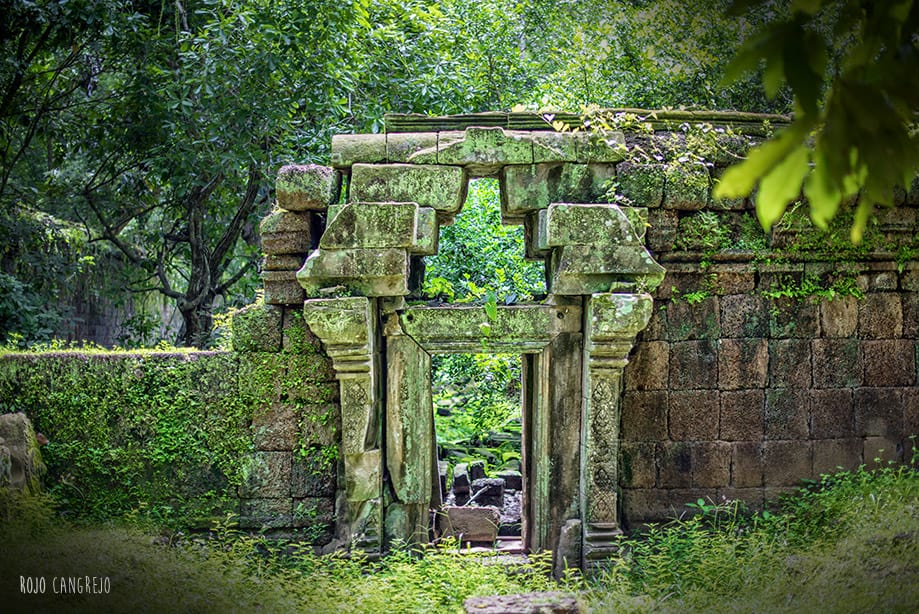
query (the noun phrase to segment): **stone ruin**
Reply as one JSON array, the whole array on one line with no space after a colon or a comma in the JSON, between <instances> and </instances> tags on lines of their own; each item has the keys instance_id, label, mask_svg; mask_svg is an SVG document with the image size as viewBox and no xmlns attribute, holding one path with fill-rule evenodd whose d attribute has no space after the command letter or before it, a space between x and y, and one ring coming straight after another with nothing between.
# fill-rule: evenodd
<instances>
[{"instance_id":1,"label":"stone ruin","mask_svg":"<svg viewBox=\"0 0 919 614\"><path fill-rule=\"evenodd\" d=\"M28 417L23 413L0 414L0 490L37 494L41 491L41 477L46 472L40 451L40 434L36 434Z\"/></svg>"},{"instance_id":2,"label":"stone ruin","mask_svg":"<svg viewBox=\"0 0 919 614\"><path fill-rule=\"evenodd\" d=\"M627 154L623 132L558 131L536 114L483 114L442 118L390 115L386 134L338 135L332 138L332 168L313 165L283 167L277 178L277 209L262 222L266 303L303 306L306 321L332 360L340 384L343 472L339 479L337 543L376 555L395 541L426 542L431 536L432 510L440 510L445 498L437 464L431 389L431 355L437 353L513 352L523 355L522 536L527 550L554 550L556 563L591 568L616 554L620 529L618 496L620 401L624 368L638 332L646 326L652 313L651 293L665 273L643 245L648 209L604 203L608 183ZM404 300L423 278L423 256L437 253L439 228L452 222L464 204L469 179L494 176L500 180L502 221L524 226L527 258L544 260L548 298L540 303L500 306L487 335L482 333L483 307L470 305L414 306Z\"/></svg>"}]
</instances>

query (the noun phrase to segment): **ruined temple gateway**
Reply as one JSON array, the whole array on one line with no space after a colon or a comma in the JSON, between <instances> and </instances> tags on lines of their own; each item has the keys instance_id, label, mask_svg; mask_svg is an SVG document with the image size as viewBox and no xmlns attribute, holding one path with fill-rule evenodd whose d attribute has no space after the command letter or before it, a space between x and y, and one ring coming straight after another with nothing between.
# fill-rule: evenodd
<instances>
[{"instance_id":1,"label":"ruined temple gateway","mask_svg":"<svg viewBox=\"0 0 919 614\"><path fill-rule=\"evenodd\" d=\"M339 488L337 536L343 544L378 553L394 540L427 541L431 509L441 504L431 397L431 353L511 352L524 354L523 449L525 545L531 551L549 549L569 564L588 568L615 553L615 537L619 531L619 426L623 370L637 333L647 325L653 308L650 293L665 273L644 246L647 212L641 177L658 175L661 167L628 159L624 132L555 131L547 119L536 114L495 114L443 117L389 116L386 134L333 136L332 167L286 166L277 177L277 210L262 223L266 237L266 300L273 304L303 304L306 322L331 358L340 384L343 473ZM488 335L482 334L483 309L476 306L408 306L405 300L418 257L437 253L438 227L452 222L465 201L468 180L478 177L500 178L503 222L524 225L528 257L546 261L547 301L501 307ZM705 118L754 132L762 126L762 116L708 114ZM689 189L701 178L707 195L710 171L701 165L669 178ZM631 207L603 202L610 179L617 175L616 166ZM676 112L653 117L673 130L694 115ZM339 199L341 176L347 177L347 193Z\"/></svg>"}]
</instances>

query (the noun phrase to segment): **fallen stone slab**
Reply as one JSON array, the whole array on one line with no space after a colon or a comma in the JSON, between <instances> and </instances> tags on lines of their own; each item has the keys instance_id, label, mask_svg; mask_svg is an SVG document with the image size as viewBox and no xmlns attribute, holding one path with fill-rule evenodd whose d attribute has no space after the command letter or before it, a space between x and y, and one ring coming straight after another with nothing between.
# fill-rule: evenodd
<instances>
[{"instance_id":1,"label":"fallen stone slab","mask_svg":"<svg viewBox=\"0 0 919 614\"><path fill-rule=\"evenodd\" d=\"M469 507L445 506L437 516L437 525L440 535L444 537L454 537L463 542L492 542L496 541L501 512L495 507Z\"/></svg>"},{"instance_id":2,"label":"fallen stone slab","mask_svg":"<svg viewBox=\"0 0 919 614\"><path fill-rule=\"evenodd\" d=\"M557 592L535 592L521 594L496 596L474 597L469 598L464 601L464 611L468 614L580 614L588 611L573 595Z\"/></svg>"},{"instance_id":3,"label":"fallen stone slab","mask_svg":"<svg viewBox=\"0 0 919 614\"><path fill-rule=\"evenodd\" d=\"M471 498L478 506L491 506L499 508L503 507L504 501L504 480L497 478L481 478L473 480L470 488L472 494Z\"/></svg>"}]
</instances>

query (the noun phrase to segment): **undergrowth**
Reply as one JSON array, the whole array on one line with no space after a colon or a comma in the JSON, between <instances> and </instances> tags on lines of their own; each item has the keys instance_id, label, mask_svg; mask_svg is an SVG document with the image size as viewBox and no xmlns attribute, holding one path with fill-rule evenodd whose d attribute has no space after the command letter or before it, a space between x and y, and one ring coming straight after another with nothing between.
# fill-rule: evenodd
<instances>
[{"instance_id":1,"label":"undergrowth","mask_svg":"<svg viewBox=\"0 0 919 614\"><path fill-rule=\"evenodd\" d=\"M413 550L398 548L377 562L361 556L317 555L311 549L237 531L229 519L205 535L154 535L129 526L62 527L47 511L46 502L1 506L0 539L5 546L0 561L0 591L11 607L81 611L138 609L142 611L457 612L469 596L556 590L573 592L595 612L869 612L910 612L919 601L919 482L914 468L890 465L873 471L862 469L823 477L782 502L777 511L752 513L737 502L695 502L695 514L620 540L622 556L589 582L572 570L559 583L550 578L550 558L545 554L532 556L526 565L504 565L502 559L462 553L454 542ZM50 578L77 574L110 578L111 594L52 595ZM19 576L45 576L50 586L45 595L19 595Z\"/></svg>"}]
</instances>

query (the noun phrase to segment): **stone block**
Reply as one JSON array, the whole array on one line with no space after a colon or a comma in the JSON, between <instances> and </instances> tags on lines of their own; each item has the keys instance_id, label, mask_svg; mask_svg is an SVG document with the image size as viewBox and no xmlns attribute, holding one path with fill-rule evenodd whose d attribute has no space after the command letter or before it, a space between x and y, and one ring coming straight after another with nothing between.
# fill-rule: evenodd
<instances>
[{"instance_id":1,"label":"stone block","mask_svg":"<svg viewBox=\"0 0 919 614\"><path fill-rule=\"evenodd\" d=\"M469 597L463 601L463 612L467 614L492 614L512 612L538 612L542 614L581 614L587 611L577 596L557 591L549 592L533 592L510 595L499 595L479 597ZM559 573L564 573L560 567Z\"/></svg>"},{"instance_id":2,"label":"stone block","mask_svg":"<svg viewBox=\"0 0 919 614\"><path fill-rule=\"evenodd\" d=\"M670 353L670 389L712 389L718 387L718 373L717 342L703 340L699 341L682 341L671 344Z\"/></svg>"},{"instance_id":3,"label":"stone block","mask_svg":"<svg viewBox=\"0 0 919 614\"><path fill-rule=\"evenodd\" d=\"M446 166L402 164L355 164L352 169L349 198L351 202L415 202L421 207L430 207L443 215L451 216L457 213L464 203L466 195L466 179L461 168Z\"/></svg>"},{"instance_id":4,"label":"stone block","mask_svg":"<svg viewBox=\"0 0 919 614\"><path fill-rule=\"evenodd\" d=\"M296 271L301 267L306 258L307 252L300 254L266 254L263 261L263 270L268 271Z\"/></svg>"},{"instance_id":5,"label":"stone block","mask_svg":"<svg viewBox=\"0 0 919 614\"><path fill-rule=\"evenodd\" d=\"M663 488L686 488L691 485L692 473L692 444L685 442L668 442L664 441L658 445L658 472L659 478L658 485Z\"/></svg>"},{"instance_id":6,"label":"stone block","mask_svg":"<svg viewBox=\"0 0 919 614\"><path fill-rule=\"evenodd\" d=\"M869 469L874 468L887 466L893 463L901 463L903 459L902 447L898 443L898 441L888 437L866 437L863 442L862 458L864 463Z\"/></svg>"},{"instance_id":7,"label":"stone block","mask_svg":"<svg viewBox=\"0 0 919 614\"><path fill-rule=\"evenodd\" d=\"M840 389L815 389L810 392L811 436L815 439L841 439L853 437L854 432L853 398L852 390L848 388Z\"/></svg>"},{"instance_id":8,"label":"stone block","mask_svg":"<svg viewBox=\"0 0 919 614\"><path fill-rule=\"evenodd\" d=\"M251 428L253 436L253 440L256 450L267 451L292 451L297 443L298 428L296 416L292 406L288 404L278 403L274 403L257 409L253 413Z\"/></svg>"},{"instance_id":9,"label":"stone block","mask_svg":"<svg viewBox=\"0 0 919 614\"><path fill-rule=\"evenodd\" d=\"M869 293L858 302L858 336L862 338L875 339L896 338L902 335L903 325L902 308L898 293Z\"/></svg>"},{"instance_id":10,"label":"stone block","mask_svg":"<svg viewBox=\"0 0 919 614\"><path fill-rule=\"evenodd\" d=\"M755 271L747 265L730 265L726 264L721 266L714 272L715 278L715 291L720 295L752 295L756 287L755 278Z\"/></svg>"},{"instance_id":11,"label":"stone block","mask_svg":"<svg viewBox=\"0 0 919 614\"><path fill-rule=\"evenodd\" d=\"M903 336L907 338L914 339L919 338L919 293L913 292L904 292L900 294L903 320Z\"/></svg>"},{"instance_id":12,"label":"stone block","mask_svg":"<svg viewBox=\"0 0 919 614\"><path fill-rule=\"evenodd\" d=\"M483 478L474 479L470 486L470 490L471 494L470 501L474 501L476 505L503 508L504 502L504 481L498 478Z\"/></svg>"},{"instance_id":13,"label":"stone block","mask_svg":"<svg viewBox=\"0 0 919 614\"><path fill-rule=\"evenodd\" d=\"M663 522L673 517L670 505L669 491L662 489L622 489L622 521L625 527L631 530L639 528L643 523L658 522Z\"/></svg>"},{"instance_id":14,"label":"stone block","mask_svg":"<svg viewBox=\"0 0 919 614\"><path fill-rule=\"evenodd\" d=\"M710 193L710 179L708 169L703 164L693 165L667 166L664 171L665 179L663 207L667 209L688 210L702 210L708 205Z\"/></svg>"},{"instance_id":15,"label":"stone block","mask_svg":"<svg viewBox=\"0 0 919 614\"><path fill-rule=\"evenodd\" d=\"M297 454L292 461L292 475L290 487L290 493L293 498L316 497L334 497L336 493L338 461L331 457L327 448L319 446L311 446L302 454Z\"/></svg>"},{"instance_id":16,"label":"stone block","mask_svg":"<svg viewBox=\"0 0 919 614\"><path fill-rule=\"evenodd\" d=\"M657 445L652 442L624 442L620 448L620 467L619 474L620 486L624 488L653 488L657 480L657 471L655 457Z\"/></svg>"},{"instance_id":17,"label":"stone block","mask_svg":"<svg viewBox=\"0 0 919 614\"><path fill-rule=\"evenodd\" d=\"M725 337L736 338L767 337L769 330L769 315L765 299L761 296L750 294L729 294L719 298L721 314L720 319L721 334Z\"/></svg>"},{"instance_id":18,"label":"stone block","mask_svg":"<svg viewBox=\"0 0 919 614\"><path fill-rule=\"evenodd\" d=\"M822 301L820 305L821 327L823 335L827 337L836 337L843 338L855 335L858 322L858 299L852 295L831 300Z\"/></svg>"},{"instance_id":19,"label":"stone block","mask_svg":"<svg viewBox=\"0 0 919 614\"><path fill-rule=\"evenodd\" d=\"M662 341L648 341L637 343L630 357L624 373L625 379L625 389L630 390L661 390L667 388L669 376L669 344Z\"/></svg>"},{"instance_id":20,"label":"stone block","mask_svg":"<svg viewBox=\"0 0 919 614\"><path fill-rule=\"evenodd\" d=\"M503 166L501 170L501 188L502 216L512 219L527 213L545 209L552 203L602 203L607 201L606 194L609 184L615 176L615 166L600 164L568 164L548 163L543 164Z\"/></svg>"},{"instance_id":21,"label":"stone block","mask_svg":"<svg viewBox=\"0 0 919 614\"><path fill-rule=\"evenodd\" d=\"M497 533L500 520L500 511L495 507L468 507L444 506L437 516L437 528L442 537L453 537L463 542L494 542L497 537Z\"/></svg>"},{"instance_id":22,"label":"stone block","mask_svg":"<svg viewBox=\"0 0 919 614\"><path fill-rule=\"evenodd\" d=\"M623 403L621 427L622 439L626 441L661 441L667 438L668 395L666 391L627 391L623 396Z\"/></svg>"},{"instance_id":23,"label":"stone block","mask_svg":"<svg viewBox=\"0 0 919 614\"><path fill-rule=\"evenodd\" d=\"M760 390L742 390L721 392L720 407L719 439L726 441L755 441L763 439L764 423L764 392Z\"/></svg>"},{"instance_id":24,"label":"stone block","mask_svg":"<svg viewBox=\"0 0 919 614\"><path fill-rule=\"evenodd\" d=\"M719 419L719 393L714 390L671 391L669 402L669 430L671 439L677 441L710 441L718 439Z\"/></svg>"},{"instance_id":25,"label":"stone block","mask_svg":"<svg viewBox=\"0 0 919 614\"><path fill-rule=\"evenodd\" d=\"M244 479L238 488L240 498L281 498L290 496L291 468L291 453L280 451L262 451L252 453L246 456L245 460Z\"/></svg>"},{"instance_id":26,"label":"stone block","mask_svg":"<svg viewBox=\"0 0 919 614\"><path fill-rule=\"evenodd\" d=\"M760 487L763 485L764 465L763 444L757 440L750 442L739 442L731 444L731 476L730 485L736 488Z\"/></svg>"},{"instance_id":27,"label":"stone block","mask_svg":"<svg viewBox=\"0 0 919 614\"><path fill-rule=\"evenodd\" d=\"M919 439L919 388L914 387L903 391L903 418L904 422L903 427L903 434L907 439L911 436L915 436ZM916 445L919 446L919 441L915 441ZM908 452L912 452L909 448Z\"/></svg>"},{"instance_id":28,"label":"stone block","mask_svg":"<svg viewBox=\"0 0 919 614\"><path fill-rule=\"evenodd\" d=\"M765 398L764 438L768 440L785 439L807 439L809 435L808 419L809 415L809 396L807 390L791 388L766 389Z\"/></svg>"},{"instance_id":29,"label":"stone block","mask_svg":"<svg viewBox=\"0 0 919 614\"><path fill-rule=\"evenodd\" d=\"M718 339L720 328L719 297L707 297L698 302L691 304L687 301L675 300L668 304L666 313L667 319L667 338L672 341L680 341L696 339Z\"/></svg>"},{"instance_id":30,"label":"stone block","mask_svg":"<svg viewBox=\"0 0 919 614\"><path fill-rule=\"evenodd\" d=\"M897 386L913 386L916 382L916 349L914 340L898 339L885 339L883 340L867 340L862 343L864 375L862 383L866 386L888 387Z\"/></svg>"},{"instance_id":31,"label":"stone block","mask_svg":"<svg viewBox=\"0 0 919 614\"><path fill-rule=\"evenodd\" d=\"M811 341L806 339L779 339L769 341L769 386L776 387L809 388L812 382L811 355Z\"/></svg>"},{"instance_id":32,"label":"stone block","mask_svg":"<svg viewBox=\"0 0 919 614\"><path fill-rule=\"evenodd\" d=\"M471 172L475 174L481 173L488 174L495 171L503 165L518 165L534 163L534 143L529 133L520 131L512 131L497 127L470 127L465 130L464 136L460 141L438 142L437 163L443 165L460 165L470 167ZM544 150L548 148L544 146L539 147Z\"/></svg>"},{"instance_id":33,"label":"stone block","mask_svg":"<svg viewBox=\"0 0 919 614\"><path fill-rule=\"evenodd\" d=\"M764 464L764 485L768 487L783 486L795 486L805 479L809 479L813 476L812 455L812 442L806 441L768 441L763 444Z\"/></svg>"},{"instance_id":34,"label":"stone block","mask_svg":"<svg viewBox=\"0 0 919 614\"><path fill-rule=\"evenodd\" d=\"M719 351L719 387L723 390L735 390L747 388L761 388L766 385L769 356L767 340L763 339L721 339Z\"/></svg>"},{"instance_id":35,"label":"stone block","mask_svg":"<svg viewBox=\"0 0 919 614\"><path fill-rule=\"evenodd\" d=\"M345 495L348 501L355 502L368 501L377 499L381 496L382 478L382 455L379 448L362 452L348 453L344 454L345 480Z\"/></svg>"},{"instance_id":36,"label":"stone block","mask_svg":"<svg viewBox=\"0 0 919 614\"><path fill-rule=\"evenodd\" d=\"M774 338L813 338L819 336L819 310L818 305L807 302L800 302L794 299L780 298L773 302L774 309L771 310L770 329L770 336Z\"/></svg>"},{"instance_id":37,"label":"stone block","mask_svg":"<svg viewBox=\"0 0 919 614\"><path fill-rule=\"evenodd\" d=\"M859 388L854 391L853 404L855 420L855 435L859 437L886 437L897 439L902 436L903 400L902 390L895 388Z\"/></svg>"},{"instance_id":38,"label":"stone block","mask_svg":"<svg viewBox=\"0 0 919 614\"><path fill-rule=\"evenodd\" d=\"M288 165L281 168L278 173L275 184L278 207L290 211L302 211L313 210L324 211L331 204L338 200L341 183L341 175L332 168L313 164L305 165Z\"/></svg>"},{"instance_id":39,"label":"stone block","mask_svg":"<svg viewBox=\"0 0 919 614\"><path fill-rule=\"evenodd\" d=\"M648 225L646 236L646 244L651 251L656 254L660 254L672 251L678 236L678 213L674 211L659 209L651 209L649 212Z\"/></svg>"},{"instance_id":40,"label":"stone block","mask_svg":"<svg viewBox=\"0 0 919 614\"><path fill-rule=\"evenodd\" d=\"M730 483L731 445L726 443L718 442L695 443L692 447L692 488L716 488L725 486Z\"/></svg>"},{"instance_id":41,"label":"stone block","mask_svg":"<svg viewBox=\"0 0 919 614\"><path fill-rule=\"evenodd\" d=\"M698 515L701 513L696 504L700 498L705 502L710 503L717 502L718 490L714 488L707 488L696 487L692 488L682 488L669 491L670 497L670 504L673 515L670 517L685 518Z\"/></svg>"},{"instance_id":42,"label":"stone block","mask_svg":"<svg viewBox=\"0 0 919 614\"><path fill-rule=\"evenodd\" d=\"M24 412L0 414L0 477L0 489L4 490L8 487L14 490L33 495L39 494L42 489L41 480L46 471L46 467L43 461L39 441L31 421Z\"/></svg>"},{"instance_id":43,"label":"stone block","mask_svg":"<svg viewBox=\"0 0 919 614\"><path fill-rule=\"evenodd\" d=\"M434 255L438 252L439 234L439 226L436 216L436 212L433 208L423 207L419 207L418 211L416 227L416 234L414 242L410 250L411 254L422 255Z\"/></svg>"},{"instance_id":44,"label":"stone block","mask_svg":"<svg viewBox=\"0 0 919 614\"><path fill-rule=\"evenodd\" d=\"M552 161L573 162L578 161L578 144L582 137L580 133L569 132L535 131L530 134L534 145L534 159L535 163Z\"/></svg>"},{"instance_id":45,"label":"stone block","mask_svg":"<svg viewBox=\"0 0 919 614\"><path fill-rule=\"evenodd\" d=\"M330 542L333 536L335 520L335 502L333 498L323 497L307 497L299 499L293 499L292 504L292 527L297 528L309 528L309 535L315 536L313 544L324 544Z\"/></svg>"},{"instance_id":46,"label":"stone block","mask_svg":"<svg viewBox=\"0 0 919 614\"><path fill-rule=\"evenodd\" d=\"M312 239L310 228L299 230L261 231L261 250L267 255L293 255L306 254L311 250ZM299 215L289 212L283 212L290 216ZM271 215L262 222L271 221Z\"/></svg>"},{"instance_id":47,"label":"stone block","mask_svg":"<svg viewBox=\"0 0 919 614\"><path fill-rule=\"evenodd\" d=\"M582 295L609 292L621 283L641 284L653 291L664 277L664 270L641 245L625 246L596 246L570 245L553 249L547 270L547 283L550 293L562 295Z\"/></svg>"},{"instance_id":48,"label":"stone block","mask_svg":"<svg viewBox=\"0 0 919 614\"><path fill-rule=\"evenodd\" d=\"M262 275L264 290L264 303L271 305L295 305L303 303L305 296L304 290L298 281L296 271L265 271Z\"/></svg>"},{"instance_id":49,"label":"stone block","mask_svg":"<svg viewBox=\"0 0 919 614\"><path fill-rule=\"evenodd\" d=\"M243 499L240 503L240 516L238 520L238 526L242 529L270 529L289 528L292 523L292 500L288 497L283 498L261 498Z\"/></svg>"},{"instance_id":50,"label":"stone block","mask_svg":"<svg viewBox=\"0 0 919 614\"><path fill-rule=\"evenodd\" d=\"M282 339L281 335L282 309L273 305L263 305L253 304L242 308L233 315L232 326L232 347L235 352L280 352Z\"/></svg>"},{"instance_id":51,"label":"stone block","mask_svg":"<svg viewBox=\"0 0 919 614\"><path fill-rule=\"evenodd\" d=\"M860 343L857 339L816 339L812 342L813 368L813 384L815 388L827 388L854 387L861 384L862 374Z\"/></svg>"},{"instance_id":52,"label":"stone block","mask_svg":"<svg viewBox=\"0 0 919 614\"><path fill-rule=\"evenodd\" d=\"M331 143L331 163L335 168L346 169L357 163L378 163L385 162L387 154L386 147L386 134L342 134L332 136Z\"/></svg>"},{"instance_id":53,"label":"stone block","mask_svg":"<svg viewBox=\"0 0 919 614\"><path fill-rule=\"evenodd\" d=\"M485 461L481 460L476 460L468 463L468 471L470 480L473 481L486 478L486 468Z\"/></svg>"},{"instance_id":54,"label":"stone block","mask_svg":"<svg viewBox=\"0 0 919 614\"><path fill-rule=\"evenodd\" d=\"M523 476L519 471L511 470L505 470L497 472L496 477L504 481L505 489L511 491L521 491L523 488Z\"/></svg>"},{"instance_id":55,"label":"stone block","mask_svg":"<svg viewBox=\"0 0 919 614\"><path fill-rule=\"evenodd\" d=\"M640 244L632 224L623 211L617 205L597 204L552 203L538 214L537 249L541 250L568 245L601 246L612 245L623 246Z\"/></svg>"},{"instance_id":56,"label":"stone block","mask_svg":"<svg viewBox=\"0 0 919 614\"><path fill-rule=\"evenodd\" d=\"M741 211L749 208L750 204L749 199L741 197L737 198L716 198L712 193L710 204L711 209L720 211L729 210ZM711 170L712 182L712 187L716 186L720 179L726 169L722 168L717 168Z\"/></svg>"},{"instance_id":57,"label":"stone block","mask_svg":"<svg viewBox=\"0 0 919 614\"><path fill-rule=\"evenodd\" d=\"M837 473L841 471L855 470L861 462L862 448L862 442L857 439L827 439L813 442L813 471L815 476Z\"/></svg>"},{"instance_id":58,"label":"stone block","mask_svg":"<svg viewBox=\"0 0 919 614\"><path fill-rule=\"evenodd\" d=\"M323 402L324 399L337 400L339 388L338 382L330 381L324 383L324 387L317 390L318 384L304 386L310 395L307 401L318 401L320 404L311 404L298 407L296 414L299 432L300 444L310 446L330 446L338 444L341 427L341 413L339 404L334 402Z\"/></svg>"},{"instance_id":59,"label":"stone block","mask_svg":"<svg viewBox=\"0 0 919 614\"><path fill-rule=\"evenodd\" d=\"M602 162L607 163L618 162L626 158L627 151L624 134L618 131L607 131L597 132L592 131L577 133L577 159L581 162Z\"/></svg>"},{"instance_id":60,"label":"stone block","mask_svg":"<svg viewBox=\"0 0 919 614\"><path fill-rule=\"evenodd\" d=\"M659 207L663 201L665 174L663 165L657 164L644 164L628 162L622 162L617 167L617 185L616 192L627 198L633 206L646 207ZM676 222L672 226L676 229Z\"/></svg>"},{"instance_id":61,"label":"stone block","mask_svg":"<svg viewBox=\"0 0 919 614\"><path fill-rule=\"evenodd\" d=\"M341 285L347 290L359 295L371 297L382 296L403 296L408 294L409 257L407 250L392 248L372 249L318 250L312 253L295 276L309 297L318 296L321 289Z\"/></svg>"},{"instance_id":62,"label":"stone block","mask_svg":"<svg viewBox=\"0 0 919 614\"><path fill-rule=\"evenodd\" d=\"M321 353L321 343L305 323L301 304L295 308L285 308L282 321L282 348L291 354L302 354L315 355Z\"/></svg>"},{"instance_id":63,"label":"stone block","mask_svg":"<svg viewBox=\"0 0 919 614\"><path fill-rule=\"evenodd\" d=\"M468 471L468 463L457 463L454 467L453 474L452 489L455 494L466 494L470 492L471 481Z\"/></svg>"},{"instance_id":64,"label":"stone block","mask_svg":"<svg viewBox=\"0 0 919 614\"><path fill-rule=\"evenodd\" d=\"M730 502L739 502L743 509L748 512L756 513L762 511L764 503L763 489L758 487L740 488L729 487L718 489L718 495L721 501Z\"/></svg>"},{"instance_id":65,"label":"stone block","mask_svg":"<svg viewBox=\"0 0 919 614\"><path fill-rule=\"evenodd\" d=\"M386 161L390 163L401 163L408 162L413 155L420 151L432 148L436 148L438 137L437 132L412 132L408 133L387 133L385 141L386 155Z\"/></svg>"},{"instance_id":66,"label":"stone block","mask_svg":"<svg viewBox=\"0 0 919 614\"><path fill-rule=\"evenodd\" d=\"M413 202L393 203L362 203L354 202L337 209L336 215L331 216L319 244L320 249L377 248L410 248L415 245L417 231L416 224L419 206Z\"/></svg>"}]
</instances>

